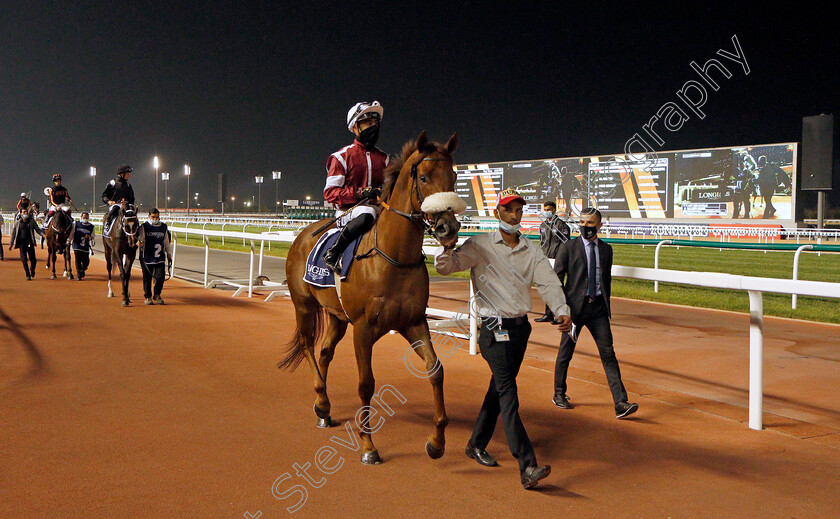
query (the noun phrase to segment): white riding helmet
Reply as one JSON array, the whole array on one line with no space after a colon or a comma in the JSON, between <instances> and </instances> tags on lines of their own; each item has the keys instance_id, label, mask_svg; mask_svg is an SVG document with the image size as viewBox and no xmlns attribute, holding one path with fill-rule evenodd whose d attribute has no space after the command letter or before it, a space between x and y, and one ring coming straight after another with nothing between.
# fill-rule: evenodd
<instances>
[{"instance_id":1,"label":"white riding helmet","mask_svg":"<svg viewBox=\"0 0 840 519\"><path fill-rule=\"evenodd\" d=\"M370 118L376 118L377 120L381 120L383 113L383 108L378 101L373 101L372 103L364 102L360 102L356 104L348 111L347 118L347 124L349 131L353 132L356 123L362 120Z\"/></svg>"}]
</instances>

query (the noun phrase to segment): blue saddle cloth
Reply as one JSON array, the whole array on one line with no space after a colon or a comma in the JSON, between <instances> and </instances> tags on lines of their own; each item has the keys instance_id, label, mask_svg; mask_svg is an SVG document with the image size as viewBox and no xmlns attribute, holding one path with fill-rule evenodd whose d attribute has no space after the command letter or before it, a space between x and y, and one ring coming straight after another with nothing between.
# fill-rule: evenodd
<instances>
[{"instance_id":1,"label":"blue saddle cloth","mask_svg":"<svg viewBox=\"0 0 840 519\"><path fill-rule=\"evenodd\" d=\"M334 244L338 237L340 230L334 228L324 233L313 248L307 259L304 281L315 286L322 287L335 287L335 277L332 270L323 262L323 257L327 250ZM341 279L344 280L348 274L361 238L360 236L348 246L343 253L341 261Z\"/></svg>"}]
</instances>

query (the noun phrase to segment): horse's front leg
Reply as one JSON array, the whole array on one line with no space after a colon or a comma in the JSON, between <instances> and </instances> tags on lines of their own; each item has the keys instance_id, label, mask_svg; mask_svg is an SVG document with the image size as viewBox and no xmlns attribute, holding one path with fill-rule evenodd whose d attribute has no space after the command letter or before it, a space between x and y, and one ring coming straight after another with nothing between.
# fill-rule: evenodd
<instances>
[{"instance_id":1,"label":"horse's front leg","mask_svg":"<svg viewBox=\"0 0 840 519\"><path fill-rule=\"evenodd\" d=\"M120 272L120 277L122 288L123 299L121 303L122 306L125 307L129 306L130 302L128 291L128 283L127 278L128 274L126 271L121 257L118 255L116 259L116 262Z\"/></svg>"},{"instance_id":2,"label":"horse's front leg","mask_svg":"<svg viewBox=\"0 0 840 519\"><path fill-rule=\"evenodd\" d=\"M425 448L428 455L433 459L439 459L445 452L445 429L448 424L448 419L445 409L443 384L444 378L444 372L443 367L436 355L432 345L427 321L425 319L400 333L408 340L411 349L415 351L425 363L424 370L410 368L413 373L421 378L428 378L432 386L434 401L434 416L433 421L435 428L427 441ZM406 363L410 362L406 359Z\"/></svg>"},{"instance_id":3,"label":"horse's front leg","mask_svg":"<svg viewBox=\"0 0 840 519\"><path fill-rule=\"evenodd\" d=\"M51 279L57 279L56 271L57 251L55 247L51 247L48 251L48 255L50 266L52 272Z\"/></svg>"},{"instance_id":4,"label":"horse's front leg","mask_svg":"<svg viewBox=\"0 0 840 519\"><path fill-rule=\"evenodd\" d=\"M72 268L70 248L70 243L65 248L64 252L65 268L65 273L70 280L74 279Z\"/></svg>"},{"instance_id":5,"label":"horse's front leg","mask_svg":"<svg viewBox=\"0 0 840 519\"><path fill-rule=\"evenodd\" d=\"M378 427L379 421L370 415L370 404L375 388L375 381L372 370L372 347L377 338L370 326L363 319L354 324L354 346L359 376L358 394L363 405L356 414L356 424L360 427L359 435L362 442L363 452L361 459L361 463L374 465L383 462L372 441L372 434ZM371 424L375 419L376 423Z\"/></svg>"}]
</instances>

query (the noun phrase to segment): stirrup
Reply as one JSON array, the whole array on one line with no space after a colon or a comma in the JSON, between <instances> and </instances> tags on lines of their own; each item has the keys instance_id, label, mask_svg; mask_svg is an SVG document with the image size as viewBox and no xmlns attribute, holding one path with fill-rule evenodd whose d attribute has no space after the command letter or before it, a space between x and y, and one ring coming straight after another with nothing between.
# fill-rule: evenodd
<instances>
[{"instance_id":1,"label":"stirrup","mask_svg":"<svg viewBox=\"0 0 840 519\"><path fill-rule=\"evenodd\" d=\"M339 262L340 264L342 254L340 253L335 254L335 258L331 260L330 257L333 253L331 248L323 257L323 261L328 267L334 271L339 271Z\"/></svg>"}]
</instances>

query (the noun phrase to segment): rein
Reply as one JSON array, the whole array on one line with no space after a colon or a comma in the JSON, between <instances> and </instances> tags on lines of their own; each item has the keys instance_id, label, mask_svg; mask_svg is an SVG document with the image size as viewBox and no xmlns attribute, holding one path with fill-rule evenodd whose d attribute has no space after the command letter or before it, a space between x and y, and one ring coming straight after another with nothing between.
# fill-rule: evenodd
<instances>
[{"instance_id":1,"label":"rein","mask_svg":"<svg viewBox=\"0 0 840 519\"><path fill-rule=\"evenodd\" d=\"M378 247L378 227L379 219L377 219L374 228L374 246L365 253L355 257L357 260L372 256L375 253L381 256L392 265L398 268L417 268L425 265L426 257L421 248L421 257L417 262L409 264L400 263L389 256ZM434 236L432 225L428 220L422 211L407 213L393 208L384 201L379 201L383 208L408 220L413 223L421 226L426 234ZM410 171L413 186L412 189L414 191L417 201L419 207L422 207L424 198L420 193L418 181L418 167L421 162L428 161L444 161L448 159L440 158L431 158L426 156L412 163Z\"/></svg>"},{"instance_id":2,"label":"rein","mask_svg":"<svg viewBox=\"0 0 840 519\"><path fill-rule=\"evenodd\" d=\"M64 228L56 227L58 218L58 214L55 214L50 224L50 228L56 233L64 233L69 232L72 227L73 223L72 218L68 225Z\"/></svg>"},{"instance_id":3,"label":"rein","mask_svg":"<svg viewBox=\"0 0 840 519\"><path fill-rule=\"evenodd\" d=\"M432 225L426 217L425 213L421 211L408 213L391 208L386 202L381 201L382 206L387 210L407 219L413 223L418 224L423 227L424 231L431 236L434 236L433 232ZM434 162L448 160L441 158L431 158L426 156L413 163L410 170L410 174L412 181L412 189L415 194L418 205L421 209L425 198L420 193L418 181L418 167L421 162L429 161Z\"/></svg>"}]
</instances>

